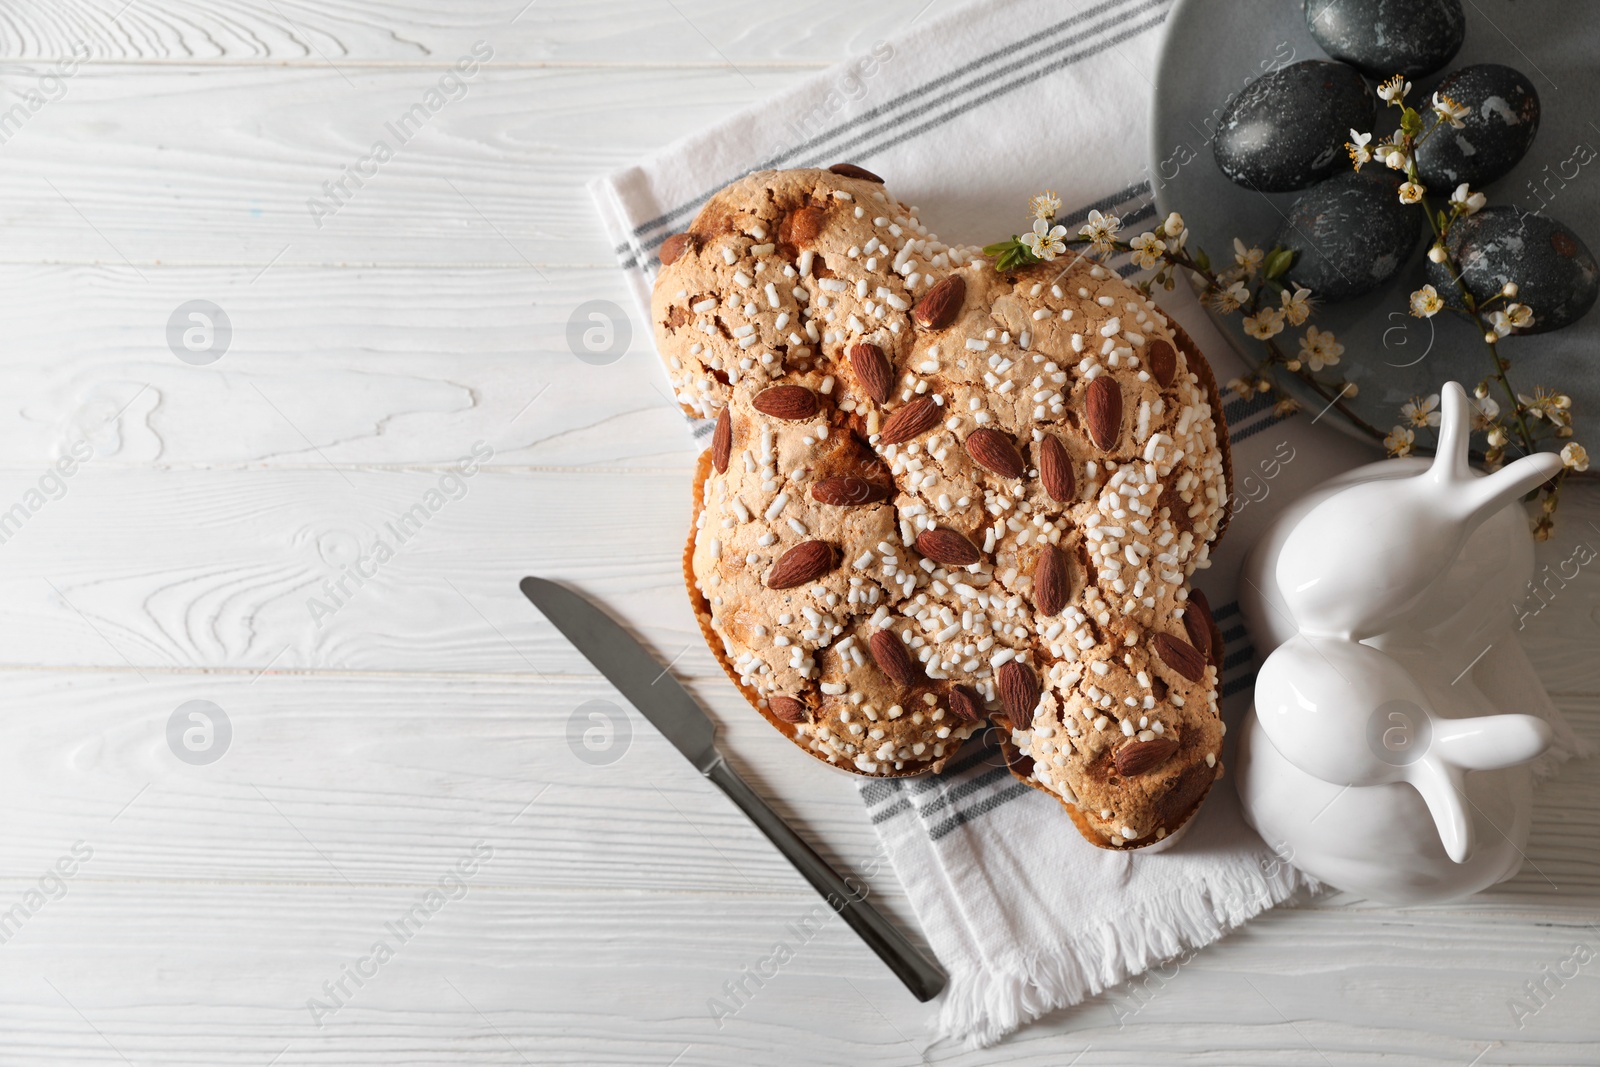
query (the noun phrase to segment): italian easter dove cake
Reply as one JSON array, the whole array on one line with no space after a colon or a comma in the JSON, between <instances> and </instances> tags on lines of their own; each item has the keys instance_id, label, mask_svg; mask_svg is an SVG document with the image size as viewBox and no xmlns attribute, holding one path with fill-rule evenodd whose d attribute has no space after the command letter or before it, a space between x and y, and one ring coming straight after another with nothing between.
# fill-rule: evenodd
<instances>
[{"instance_id":1,"label":"italian easter dove cake","mask_svg":"<svg viewBox=\"0 0 1600 1067\"><path fill-rule=\"evenodd\" d=\"M968 737L993 724L1012 775L1060 799L1085 839L1103 848L1136 848L1162 841L1189 821L1222 771L1218 686L1223 642L1202 596L1187 585L1226 524L1229 472L1226 432L1212 372L1187 336L1143 293L1092 259L1043 263L1002 273L975 248L944 244L869 171L843 163L832 168L754 172L711 197L688 230L663 242L651 308L656 341L683 410L716 424L696 476L694 521L684 559L687 586L709 646L755 709L810 756L860 776L893 777L940 771Z\"/></svg>"}]
</instances>

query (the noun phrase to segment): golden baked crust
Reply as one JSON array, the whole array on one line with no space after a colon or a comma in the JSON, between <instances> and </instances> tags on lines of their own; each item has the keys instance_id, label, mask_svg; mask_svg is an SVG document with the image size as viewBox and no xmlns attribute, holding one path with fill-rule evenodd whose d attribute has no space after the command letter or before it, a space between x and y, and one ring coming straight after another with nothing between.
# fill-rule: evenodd
<instances>
[{"instance_id":1,"label":"golden baked crust","mask_svg":"<svg viewBox=\"0 0 1600 1067\"><path fill-rule=\"evenodd\" d=\"M1210 371L1188 338L1122 278L1090 261L1042 264L1002 276L973 249L943 245L876 181L826 170L755 173L712 197L687 234L667 244L651 307L659 347L685 410L720 422L696 480L696 519L684 565L706 638L731 676L770 721L811 755L857 773L883 777L936 770L987 720L1010 728L1005 747L1014 774L1062 799L1085 837L1103 847L1137 847L1163 838L1189 818L1222 768L1216 692L1221 634L1190 605L1187 583L1226 521L1227 443Z\"/></svg>"}]
</instances>

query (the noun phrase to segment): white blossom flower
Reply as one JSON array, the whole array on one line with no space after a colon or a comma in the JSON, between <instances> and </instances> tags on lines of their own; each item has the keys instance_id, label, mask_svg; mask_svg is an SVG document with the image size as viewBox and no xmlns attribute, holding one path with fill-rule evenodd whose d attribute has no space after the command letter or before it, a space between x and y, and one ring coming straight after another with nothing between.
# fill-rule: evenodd
<instances>
[{"instance_id":1,"label":"white blossom flower","mask_svg":"<svg viewBox=\"0 0 1600 1067\"><path fill-rule=\"evenodd\" d=\"M1556 393L1541 386L1535 388L1533 396L1518 393L1518 400L1529 415L1533 417L1546 419L1559 426L1564 425L1570 421L1571 398L1567 395Z\"/></svg>"},{"instance_id":2,"label":"white blossom flower","mask_svg":"<svg viewBox=\"0 0 1600 1067\"><path fill-rule=\"evenodd\" d=\"M1046 218L1036 218L1031 232L1022 235L1020 241L1035 258L1047 261L1052 260L1059 254L1065 251L1065 245L1062 239L1068 233L1065 226L1057 225L1052 228Z\"/></svg>"},{"instance_id":3,"label":"white blossom flower","mask_svg":"<svg viewBox=\"0 0 1600 1067\"><path fill-rule=\"evenodd\" d=\"M1264 251L1258 247L1246 247L1242 241L1236 237L1233 241L1237 265L1247 273L1251 273L1259 268L1264 258Z\"/></svg>"},{"instance_id":4,"label":"white blossom flower","mask_svg":"<svg viewBox=\"0 0 1600 1067\"><path fill-rule=\"evenodd\" d=\"M1439 411L1440 395L1436 393L1426 397L1414 396L1401 407L1401 414L1413 427L1438 427L1442 418Z\"/></svg>"},{"instance_id":5,"label":"white blossom flower","mask_svg":"<svg viewBox=\"0 0 1600 1067\"><path fill-rule=\"evenodd\" d=\"M1520 329L1527 328L1533 324L1534 318L1532 310L1526 305L1519 303L1509 303L1505 309L1507 318L1512 328Z\"/></svg>"},{"instance_id":6,"label":"white blossom flower","mask_svg":"<svg viewBox=\"0 0 1600 1067\"><path fill-rule=\"evenodd\" d=\"M1471 109L1448 96L1435 92L1432 98L1433 110L1445 121L1455 128L1463 128L1465 117L1469 114Z\"/></svg>"},{"instance_id":7,"label":"white blossom flower","mask_svg":"<svg viewBox=\"0 0 1600 1067\"><path fill-rule=\"evenodd\" d=\"M1491 312L1489 316L1492 326L1486 338L1493 341L1508 335L1513 328L1510 317L1504 310L1497 309Z\"/></svg>"},{"instance_id":8,"label":"white blossom flower","mask_svg":"<svg viewBox=\"0 0 1600 1067\"><path fill-rule=\"evenodd\" d=\"M1411 429L1396 425L1384 440L1385 448L1392 457L1402 457L1407 455L1411 452L1415 439L1415 434Z\"/></svg>"},{"instance_id":9,"label":"white blossom flower","mask_svg":"<svg viewBox=\"0 0 1600 1067\"><path fill-rule=\"evenodd\" d=\"M1473 429L1479 431L1488 430L1500 413L1500 408L1498 404L1492 397L1485 396L1472 398L1473 409L1472 416Z\"/></svg>"},{"instance_id":10,"label":"white blossom flower","mask_svg":"<svg viewBox=\"0 0 1600 1067\"><path fill-rule=\"evenodd\" d=\"M1312 305L1311 292L1304 288L1297 288L1291 293L1286 287L1281 294L1281 312L1288 325L1298 326L1304 323L1311 313Z\"/></svg>"},{"instance_id":11,"label":"white blossom flower","mask_svg":"<svg viewBox=\"0 0 1600 1067\"><path fill-rule=\"evenodd\" d=\"M1403 172L1407 170L1410 160L1410 154L1403 146L1395 145L1384 145L1374 152L1375 158L1379 158L1391 169Z\"/></svg>"},{"instance_id":12,"label":"white blossom flower","mask_svg":"<svg viewBox=\"0 0 1600 1067\"><path fill-rule=\"evenodd\" d=\"M1471 215L1475 213L1486 205L1486 196L1480 192L1475 192L1470 189L1468 183L1462 183L1457 186L1452 195L1451 200L1452 205L1465 215Z\"/></svg>"},{"instance_id":13,"label":"white blossom flower","mask_svg":"<svg viewBox=\"0 0 1600 1067\"><path fill-rule=\"evenodd\" d=\"M1250 378L1240 377L1228 381L1228 388L1240 396L1246 398L1251 397L1255 391L1255 384Z\"/></svg>"},{"instance_id":14,"label":"white blossom flower","mask_svg":"<svg viewBox=\"0 0 1600 1067\"><path fill-rule=\"evenodd\" d=\"M1093 210L1089 213L1086 223L1079 229L1079 235L1089 240L1092 246L1098 249L1107 250L1111 248L1122 225L1121 219L1113 215L1104 215L1098 210Z\"/></svg>"},{"instance_id":15,"label":"white blossom flower","mask_svg":"<svg viewBox=\"0 0 1600 1067\"><path fill-rule=\"evenodd\" d=\"M1402 204L1415 204L1421 200L1426 191L1425 187L1415 182L1407 181L1399 187L1399 199Z\"/></svg>"},{"instance_id":16,"label":"white blossom flower","mask_svg":"<svg viewBox=\"0 0 1600 1067\"><path fill-rule=\"evenodd\" d=\"M1309 326L1299 341L1299 346L1302 360L1313 371L1321 371L1324 367L1338 364L1344 351L1344 346L1338 342L1332 331L1323 331L1315 326Z\"/></svg>"},{"instance_id":17,"label":"white blossom flower","mask_svg":"<svg viewBox=\"0 0 1600 1067\"><path fill-rule=\"evenodd\" d=\"M1235 311L1249 301L1251 295L1242 282L1235 281L1227 287L1216 292L1211 299L1215 308L1225 313Z\"/></svg>"},{"instance_id":18,"label":"white blossom flower","mask_svg":"<svg viewBox=\"0 0 1600 1067\"><path fill-rule=\"evenodd\" d=\"M1166 243L1150 231L1136 236L1130 243L1133 261L1142 269L1150 269L1160 262L1161 255L1167 248Z\"/></svg>"},{"instance_id":19,"label":"white blossom flower","mask_svg":"<svg viewBox=\"0 0 1600 1067\"><path fill-rule=\"evenodd\" d=\"M1368 146L1372 137L1372 133L1362 133L1352 128L1350 132L1352 140L1346 146L1354 167L1358 172L1362 164L1373 159L1373 152Z\"/></svg>"},{"instance_id":20,"label":"white blossom flower","mask_svg":"<svg viewBox=\"0 0 1600 1067\"><path fill-rule=\"evenodd\" d=\"M1243 317L1243 326L1247 334L1259 340L1267 340L1281 332L1285 326L1281 310L1270 308L1264 308L1251 315Z\"/></svg>"},{"instance_id":21,"label":"white blossom flower","mask_svg":"<svg viewBox=\"0 0 1600 1067\"><path fill-rule=\"evenodd\" d=\"M1506 445L1509 439L1506 431L1503 427L1497 426L1490 428L1487 434L1487 440L1490 446L1496 448L1500 448Z\"/></svg>"},{"instance_id":22,"label":"white blossom flower","mask_svg":"<svg viewBox=\"0 0 1600 1067\"><path fill-rule=\"evenodd\" d=\"M1566 467L1579 472L1587 471L1589 466L1588 455L1584 447L1576 442L1570 442L1562 448L1561 457Z\"/></svg>"},{"instance_id":23,"label":"white blossom flower","mask_svg":"<svg viewBox=\"0 0 1600 1067\"><path fill-rule=\"evenodd\" d=\"M1444 303L1432 284L1427 284L1410 295L1410 308L1412 316L1430 318L1444 307Z\"/></svg>"},{"instance_id":24,"label":"white blossom flower","mask_svg":"<svg viewBox=\"0 0 1600 1067\"><path fill-rule=\"evenodd\" d=\"M1033 197L1030 202L1029 208L1031 217L1040 220L1049 221L1053 219L1061 207L1061 201L1052 190L1047 189L1042 193Z\"/></svg>"},{"instance_id":25,"label":"white blossom flower","mask_svg":"<svg viewBox=\"0 0 1600 1067\"><path fill-rule=\"evenodd\" d=\"M1169 237L1176 236L1184 231L1185 227L1184 221L1179 213L1174 211L1170 213L1162 225L1162 232Z\"/></svg>"},{"instance_id":26,"label":"white blossom flower","mask_svg":"<svg viewBox=\"0 0 1600 1067\"><path fill-rule=\"evenodd\" d=\"M1396 75L1390 79L1380 84L1377 89L1377 95L1387 103L1393 103L1403 99L1412 88L1411 82L1405 80L1402 75Z\"/></svg>"}]
</instances>

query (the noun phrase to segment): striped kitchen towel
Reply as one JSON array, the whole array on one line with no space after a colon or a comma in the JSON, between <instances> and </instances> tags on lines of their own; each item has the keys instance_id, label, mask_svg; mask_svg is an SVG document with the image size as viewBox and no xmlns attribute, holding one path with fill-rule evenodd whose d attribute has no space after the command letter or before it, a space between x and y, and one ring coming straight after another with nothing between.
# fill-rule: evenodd
<instances>
[{"instance_id":1,"label":"striped kitchen towel","mask_svg":"<svg viewBox=\"0 0 1600 1067\"><path fill-rule=\"evenodd\" d=\"M1074 231L1092 209L1119 216L1130 233L1153 225L1156 214L1147 167L1147 118L1158 50L1170 0L998 0L907 27L840 66L591 185L594 199L647 321L656 250L666 236L684 229L712 192L752 170L857 162L886 177L889 187L947 240L983 245L1019 230L1031 195L1051 187L1069 208L1060 219ZM985 1045L1044 1013L1080 1001L1200 946L1314 884L1267 848L1241 817L1234 791L1224 779L1180 840L1160 854L1106 852L1081 841L1054 800L1013 780L994 745L974 742L940 776L862 783L862 798L933 949L951 974L935 1033ZM1235 725L1248 704L1255 666L1232 588L1243 550L1279 506L1305 487L1375 456L1306 414L1282 418L1267 399L1224 397L1234 457L1236 517L1209 570L1197 574L1228 644L1223 681L1225 716ZM1182 288L1163 301L1211 358L1219 382L1241 373L1231 349ZM1125 1021L1129 1006L1108 1001L1108 1010Z\"/></svg>"}]
</instances>

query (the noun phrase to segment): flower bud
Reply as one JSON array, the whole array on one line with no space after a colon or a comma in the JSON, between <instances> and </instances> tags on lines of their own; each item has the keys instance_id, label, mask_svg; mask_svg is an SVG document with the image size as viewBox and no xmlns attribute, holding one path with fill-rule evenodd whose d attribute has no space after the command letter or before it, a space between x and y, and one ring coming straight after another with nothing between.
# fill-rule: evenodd
<instances>
[{"instance_id":1,"label":"flower bud","mask_svg":"<svg viewBox=\"0 0 1600 1067\"><path fill-rule=\"evenodd\" d=\"M1510 299L1518 295L1519 289L1518 283L1508 281L1502 288L1502 294Z\"/></svg>"},{"instance_id":2,"label":"flower bud","mask_svg":"<svg viewBox=\"0 0 1600 1067\"><path fill-rule=\"evenodd\" d=\"M1435 243L1427 253L1429 260L1437 264L1445 262L1447 257L1447 253L1443 245L1439 243Z\"/></svg>"}]
</instances>

